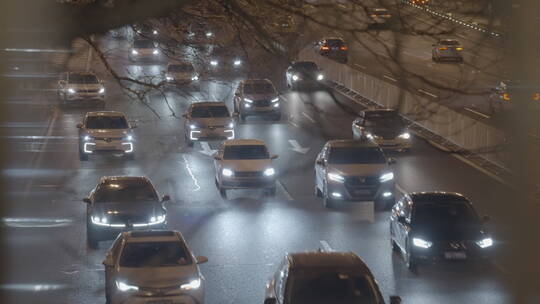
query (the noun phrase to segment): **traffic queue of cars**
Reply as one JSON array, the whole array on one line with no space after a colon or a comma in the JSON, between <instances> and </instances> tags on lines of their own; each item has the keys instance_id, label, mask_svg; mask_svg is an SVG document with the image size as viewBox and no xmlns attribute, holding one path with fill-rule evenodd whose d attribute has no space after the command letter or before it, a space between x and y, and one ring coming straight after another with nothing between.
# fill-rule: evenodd
<instances>
[{"instance_id":1,"label":"traffic queue of cars","mask_svg":"<svg viewBox=\"0 0 540 304\"><path fill-rule=\"evenodd\" d=\"M487 259L490 254L493 241L483 225L488 217L479 218L468 198L456 193L442 192L419 192L406 194L396 202L395 179L393 165L397 160L386 156L387 151L409 151L413 145L406 123L395 110L363 110L352 124L353 139L328 141L315 159L315 195L321 198L325 208L335 208L350 202L374 201L377 209L390 210L390 241L392 249L402 254L407 267L414 272L420 263L426 261ZM180 232L167 229L167 210L165 205L171 198L167 195L160 196L149 178L141 176L105 176L84 200L87 207L87 243L89 248L98 248L101 241L115 239L103 262L105 269L105 293L107 303L204 303L205 279L197 265L207 262L207 257L193 255ZM234 96L232 114L224 102L209 101L192 103L184 115L184 141L189 148L197 142L212 140L223 141L213 157L216 189L225 200L230 189L263 189L266 196L275 196L278 174L272 161L279 157L271 154L265 142L255 139L236 139L236 115L243 121L249 115L269 115L277 121L281 118L282 102L272 82L266 79L248 79L240 82ZM316 251L303 253L288 253L267 285L264 303L384 303L377 281L363 261L354 253ZM79 153L81 161L87 161L90 155L102 153L120 154L134 160L135 142L134 127L123 113L112 111L94 111L86 114L79 127ZM289 88L320 86L325 74L312 62L300 61L291 64L284 75ZM182 85L198 81L198 75L191 62L170 63L164 73L166 83ZM92 86L98 95L104 93L104 87L94 74L66 73L62 83L69 94L71 86ZM129 57L154 56L155 43L133 43ZM339 48L339 54L346 54L345 44L326 38L320 47ZM402 302L398 296L392 296L389 303L396 304Z\"/></svg>"}]
</instances>

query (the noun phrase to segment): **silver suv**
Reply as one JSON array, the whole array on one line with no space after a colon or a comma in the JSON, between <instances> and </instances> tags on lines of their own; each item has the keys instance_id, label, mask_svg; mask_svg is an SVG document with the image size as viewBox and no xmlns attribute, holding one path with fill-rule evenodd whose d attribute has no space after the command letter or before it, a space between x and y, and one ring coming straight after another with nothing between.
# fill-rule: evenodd
<instances>
[{"instance_id":1,"label":"silver suv","mask_svg":"<svg viewBox=\"0 0 540 304\"><path fill-rule=\"evenodd\" d=\"M432 45L433 46L432 53L432 57L433 61L438 62L446 60L451 61L463 62L463 57L462 55L463 47L457 40L451 39L440 39L437 43Z\"/></svg>"},{"instance_id":2,"label":"silver suv","mask_svg":"<svg viewBox=\"0 0 540 304\"><path fill-rule=\"evenodd\" d=\"M167 68L165 72L165 79L167 83L177 84L184 85L193 83L197 83L199 79L199 76L194 67L192 63L187 61L185 62L172 63L168 64Z\"/></svg>"},{"instance_id":3,"label":"silver suv","mask_svg":"<svg viewBox=\"0 0 540 304\"><path fill-rule=\"evenodd\" d=\"M108 111L100 111L96 112L88 112L85 116L83 123L76 124L79 131L79 155L81 161L88 161L89 155L106 153L113 154L122 154L130 160L134 159L134 139L133 129L136 127L130 125L126 117L122 112Z\"/></svg>"},{"instance_id":4,"label":"silver suv","mask_svg":"<svg viewBox=\"0 0 540 304\"><path fill-rule=\"evenodd\" d=\"M379 209L388 208L394 204L394 174L390 166L395 160L387 159L376 143L368 139L362 140L334 140L327 142L317 157L315 165L315 191L317 196L323 198L323 205L327 208L334 208L337 202L356 201L374 201Z\"/></svg>"},{"instance_id":5,"label":"silver suv","mask_svg":"<svg viewBox=\"0 0 540 304\"><path fill-rule=\"evenodd\" d=\"M205 289L205 280L201 273L198 265L209 261L206 257L193 255L180 232L165 230L148 230L144 231L130 231L121 233L110 248L103 263L105 267L105 286L106 302L111 304L122 303L140 304L145 303L204 303Z\"/></svg>"},{"instance_id":6,"label":"silver suv","mask_svg":"<svg viewBox=\"0 0 540 304\"><path fill-rule=\"evenodd\" d=\"M96 100L101 106L105 106L105 88L103 83L94 73L88 72L65 72L60 75L57 88L59 99L66 103L69 101L80 100Z\"/></svg>"},{"instance_id":7,"label":"silver suv","mask_svg":"<svg viewBox=\"0 0 540 304\"><path fill-rule=\"evenodd\" d=\"M195 141L223 140L230 139L235 139L235 134L234 130L235 126L234 119L231 115L226 105L222 102L198 102L191 105L188 110L182 117L185 117L184 130L185 140L188 146L192 147Z\"/></svg>"},{"instance_id":8,"label":"silver suv","mask_svg":"<svg viewBox=\"0 0 540 304\"><path fill-rule=\"evenodd\" d=\"M267 115L272 116L274 120L281 120L281 103L279 95L272 82L267 79L249 79L247 80L241 81L235 93L234 102L234 106L235 112L239 114L242 121L249 115Z\"/></svg>"}]
</instances>

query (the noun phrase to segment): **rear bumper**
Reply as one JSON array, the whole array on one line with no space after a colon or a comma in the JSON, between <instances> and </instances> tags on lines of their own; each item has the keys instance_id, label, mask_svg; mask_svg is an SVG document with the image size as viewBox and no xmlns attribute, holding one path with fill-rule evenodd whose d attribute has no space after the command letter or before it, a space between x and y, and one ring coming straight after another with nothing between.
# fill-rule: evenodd
<instances>
[{"instance_id":1,"label":"rear bumper","mask_svg":"<svg viewBox=\"0 0 540 304\"><path fill-rule=\"evenodd\" d=\"M72 101L75 100L96 100L103 101L105 98L105 94L93 93L79 93L71 94L67 93L65 96L66 100Z\"/></svg>"},{"instance_id":2,"label":"rear bumper","mask_svg":"<svg viewBox=\"0 0 540 304\"><path fill-rule=\"evenodd\" d=\"M375 139L376 143L378 144L381 149L391 151L402 151L410 149L412 147L412 143L410 139L403 139L398 138L394 139Z\"/></svg>"}]
</instances>

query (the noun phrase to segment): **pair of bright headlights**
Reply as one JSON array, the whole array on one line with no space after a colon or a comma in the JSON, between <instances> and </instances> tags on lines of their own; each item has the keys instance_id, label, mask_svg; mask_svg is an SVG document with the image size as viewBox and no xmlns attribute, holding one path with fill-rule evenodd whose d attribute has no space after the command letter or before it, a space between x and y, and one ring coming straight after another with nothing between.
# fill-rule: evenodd
<instances>
[{"instance_id":1,"label":"pair of bright headlights","mask_svg":"<svg viewBox=\"0 0 540 304\"><path fill-rule=\"evenodd\" d=\"M179 286L180 289L186 291L197 289L201 286L201 280L199 279L195 279L187 283L183 284ZM134 291L138 291L139 287L134 285L130 285L124 282L120 281L116 281L116 283L117 289L123 292Z\"/></svg>"},{"instance_id":2,"label":"pair of bright headlights","mask_svg":"<svg viewBox=\"0 0 540 304\"><path fill-rule=\"evenodd\" d=\"M345 177L339 174L335 173L328 173L328 177L330 180L342 183L345 181ZM394 175L393 172L388 172L383 174L379 177L379 181L384 183L390 181L394 179Z\"/></svg>"},{"instance_id":3,"label":"pair of bright headlights","mask_svg":"<svg viewBox=\"0 0 540 304\"><path fill-rule=\"evenodd\" d=\"M413 244L414 246L426 249L430 248L433 244L431 241L429 241L419 238L413 238ZM492 238L488 237L478 241L475 243L482 249L490 247L494 244Z\"/></svg>"},{"instance_id":4,"label":"pair of bright headlights","mask_svg":"<svg viewBox=\"0 0 540 304\"><path fill-rule=\"evenodd\" d=\"M189 126L191 130L193 130L199 128L201 128L196 125L197 124L190 124ZM231 122L227 125L227 128L232 128L230 129L234 128L234 124L235 123Z\"/></svg>"},{"instance_id":5,"label":"pair of bright headlights","mask_svg":"<svg viewBox=\"0 0 540 304\"><path fill-rule=\"evenodd\" d=\"M72 88L69 88L67 89L68 93L73 94L75 94L77 91L76 90ZM98 93L101 94L105 93L105 88L103 87L99 89Z\"/></svg>"},{"instance_id":6,"label":"pair of bright headlights","mask_svg":"<svg viewBox=\"0 0 540 304\"><path fill-rule=\"evenodd\" d=\"M406 132L403 133L398 136L398 138L406 139L410 139L411 136L410 133ZM366 137L370 139L378 138L379 136L374 135L370 133L368 133L367 132Z\"/></svg>"},{"instance_id":7,"label":"pair of bright headlights","mask_svg":"<svg viewBox=\"0 0 540 304\"><path fill-rule=\"evenodd\" d=\"M138 55L139 53L136 49L132 49L132 52L130 52L134 55ZM159 54L159 50L158 49L154 49L152 53L155 55Z\"/></svg>"},{"instance_id":8,"label":"pair of bright headlights","mask_svg":"<svg viewBox=\"0 0 540 304\"><path fill-rule=\"evenodd\" d=\"M244 98L244 101L250 104L252 104L254 101L253 100L248 98ZM279 97L276 97L272 99L271 102L271 103L275 103L279 101Z\"/></svg>"},{"instance_id":9,"label":"pair of bright headlights","mask_svg":"<svg viewBox=\"0 0 540 304\"><path fill-rule=\"evenodd\" d=\"M234 173L231 169L225 168L223 169L222 170L222 175L226 177L231 177L235 174ZM273 168L268 168L263 171L264 176L268 176L267 177L275 175L275 169Z\"/></svg>"},{"instance_id":10,"label":"pair of bright headlights","mask_svg":"<svg viewBox=\"0 0 540 304\"><path fill-rule=\"evenodd\" d=\"M316 78L319 82L320 81L324 79L324 75L322 74L318 74ZM292 80L294 81L298 81L300 79L298 75L292 75Z\"/></svg>"}]
</instances>

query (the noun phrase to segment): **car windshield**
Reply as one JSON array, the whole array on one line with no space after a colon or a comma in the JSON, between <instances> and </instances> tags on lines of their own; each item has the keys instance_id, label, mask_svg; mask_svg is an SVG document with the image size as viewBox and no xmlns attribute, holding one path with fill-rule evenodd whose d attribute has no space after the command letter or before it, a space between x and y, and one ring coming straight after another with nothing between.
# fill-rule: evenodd
<instances>
[{"instance_id":1,"label":"car windshield","mask_svg":"<svg viewBox=\"0 0 540 304\"><path fill-rule=\"evenodd\" d=\"M330 39L326 41L326 44L331 47L340 47L345 45L345 44L342 40L338 39Z\"/></svg>"},{"instance_id":2,"label":"car windshield","mask_svg":"<svg viewBox=\"0 0 540 304\"><path fill-rule=\"evenodd\" d=\"M318 69L317 65L313 62L299 62L294 64L293 63L293 68L295 69L307 71L317 71Z\"/></svg>"},{"instance_id":3,"label":"car windshield","mask_svg":"<svg viewBox=\"0 0 540 304\"><path fill-rule=\"evenodd\" d=\"M395 112L383 112L381 113L371 113L368 115L366 115L365 126L370 127L395 128L404 128L405 124L402 118Z\"/></svg>"},{"instance_id":4,"label":"car windshield","mask_svg":"<svg viewBox=\"0 0 540 304\"><path fill-rule=\"evenodd\" d=\"M386 163L386 160L382 152L377 148L355 147L335 147L330 149L328 160L329 164L379 164Z\"/></svg>"},{"instance_id":5,"label":"car windshield","mask_svg":"<svg viewBox=\"0 0 540 304\"><path fill-rule=\"evenodd\" d=\"M413 217L414 222L422 224L424 223L443 224L461 224L474 223L478 222L478 218L475 212L468 202L452 199L448 201L442 201L439 199L435 199L424 201L415 199L415 205Z\"/></svg>"},{"instance_id":6,"label":"car windshield","mask_svg":"<svg viewBox=\"0 0 540 304\"><path fill-rule=\"evenodd\" d=\"M378 9L374 9L370 12L373 14L378 15L384 15L389 14L388 10L386 9L380 8L376 8Z\"/></svg>"},{"instance_id":7,"label":"car windshield","mask_svg":"<svg viewBox=\"0 0 540 304\"><path fill-rule=\"evenodd\" d=\"M233 160L252 159L269 159L269 154L265 145L232 145L225 147L223 159Z\"/></svg>"},{"instance_id":8,"label":"car windshield","mask_svg":"<svg viewBox=\"0 0 540 304\"><path fill-rule=\"evenodd\" d=\"M171 65L168 67L168 71L171 72L193 72L194 70L194 69L193 65L189 64L174 64L176 65Z\"/></svg>"},{"instance_id":9,"label":"car windshield","mask_svg":"<svg viewBox=\"0 0 540 304\"><path fill-rule=\"evenodd\" d=\"M191 117L194 118L205 118L226 117L230 117L230 114L227 107L225 106L197 106L192 109L191 113Z\"/></svg>"},{"instance_id":10,"label":"car windshield","mask_svg":"<svg viewBox=\"0 0 540 304\"><path fill-rule=\"evenodd\" d=\"M190 257L182 243L178 241L169 241L165 242L128 242L122 251L119 263L121 267L137 268L148 267L158 267L177 266L190 265L192 262Z\"/></svg>"},{"instance_id":11,"label":"car windshield","mask_svg":"<svg viewBox=\"0 0 540 304\"><path fill-rule=\"evenodd\" d=\"M444 45L452 46L457 45L459 45L459 42L454 40L441 40L439 43L439 44Z\"/></svg>"},{"instance_id":12,"label":"car windshield","mask_svg":"<svg viewBox=\"0 0 540 304\"><path fill-rule=\"evenodd\" d=\"M96 191L94 197L96 203L119 202L149 201L150 200L154 201L158 199L153 187L149 183L143 182L116 182L112 182L100 185Z\"/></svg>"},{"instance_id":13,"label":"car windshield","mask_svg":"<svg viewBox=\"0 0 540 304\"><path fill-rule=\"evenodd\" d=\"M99 81L95 75L89 74L70 74L69 79L69 83L78 84L95 84L99 83Z\"/></svg>"},{"instance_id":14,"label":"car windshield","mask_svg":"<svg viewBox=\"0 0 540 304\"><path fill-rule=\"evenodd\" d=\"M368 304L379 303L377 294L373 289L373 285L368 277L361 275L347 273L331 272L309 271L295 271L294 275L289 278L287 289L289 303L302 304Z\"/></svg>"},{"instance_id":15,"label":"car windshield","mask_svg":"<svg viewBox=\"0 0 540 304\"><path fill-rule=\"evenodd\" d=\"M149 40L135 40L133 44L134 48L154 48L155 46L153 41Z\"/></svg>"},{"instance_id":16,"label":"car windshield","mask_svg":"<svg viewBox=\"0 0 540 304\"><path fill-rule=\"evenodd\" d=\"M86 118L86 123L85 127L88 129L125 129L129 128L128 122L126 121L125 117L121 116L90 116Z\"/></svg>"},{"instance_id":17,"label":"car windshield","mask_svg":"<svg viewBox=\"0 0 540 304\"><path fill-rule=\"evenodd\" d=\"M275 93L274 87L271 83L263 82L255 82L251 83L248 83L244 84L244 93L247 94L270 94Z\"/></svg>"}]
</instances>

